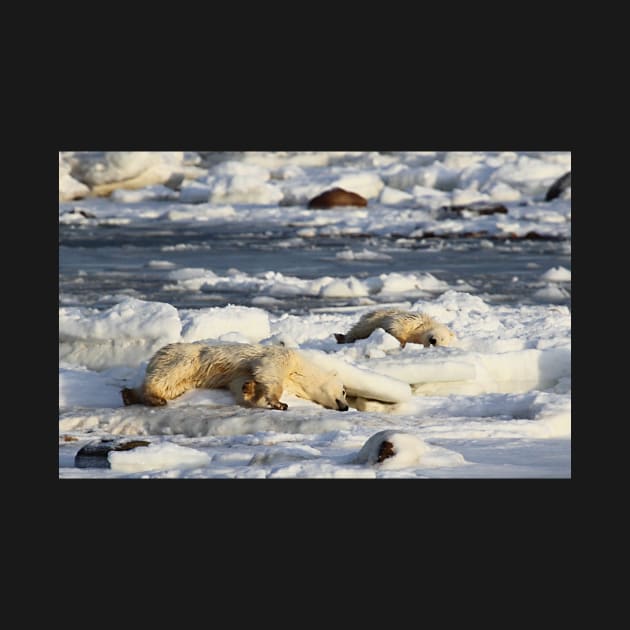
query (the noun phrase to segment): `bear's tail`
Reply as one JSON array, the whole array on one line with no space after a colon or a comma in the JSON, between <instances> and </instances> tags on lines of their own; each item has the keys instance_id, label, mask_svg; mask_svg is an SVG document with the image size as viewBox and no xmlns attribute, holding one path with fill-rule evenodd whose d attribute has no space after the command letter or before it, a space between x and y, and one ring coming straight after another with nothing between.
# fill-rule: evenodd
<instances>
[{"instance_id":1,"label":"bear's tail","mask_svg":"<svg viewBox=\"0 0 630 630\"><path fill-rule=\"evenodd\" d=\"M346 336L345 334L335 333L334 335L337 341L337 343L342 344L347 343L346 340Z\"/></svg>"}]
</instances>

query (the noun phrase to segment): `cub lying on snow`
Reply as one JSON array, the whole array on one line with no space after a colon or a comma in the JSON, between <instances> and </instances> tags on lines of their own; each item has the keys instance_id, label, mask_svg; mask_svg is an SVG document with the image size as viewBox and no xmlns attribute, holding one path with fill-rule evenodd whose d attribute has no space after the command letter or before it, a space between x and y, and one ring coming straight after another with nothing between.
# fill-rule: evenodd
<instances>
[{"instance_id":1,"label":"cub lying on snow","mask_svg":"<svg viewBox=\"0 0 630 630\"><path fill-rule=\"evenodd\" d=\"M344 385L336 372L317 367L296 350L279 346L264 346L259 344L223 343L212 345L201 343L171 343L158 350L149 361L143 383L139 388L125 388L121 390L124 405L141 404L152 406L160 406L194 388L229 388L240 406L286 410L289 406L280 400L284 391L319 404L326 408L344 411L348 410Z\"/></svg>"},{"instance_id":2,"label":"cub lying on snow","mask_svg":"<svg viewBox=\"0 0 630 630\"><path fill-rule=\"evenodd\" d=\"M414 312L392 308L372 311L363 315L347 334L336 333L335 337L338 343L351 343L359 339L367 338L376 328L381 328L398 339L402 348L408 343L422 344L426 347L431 346L449 346L455 341L456 337L454 333L444 325L437 322L424 313Z\"/></svg>"}]
</instances>

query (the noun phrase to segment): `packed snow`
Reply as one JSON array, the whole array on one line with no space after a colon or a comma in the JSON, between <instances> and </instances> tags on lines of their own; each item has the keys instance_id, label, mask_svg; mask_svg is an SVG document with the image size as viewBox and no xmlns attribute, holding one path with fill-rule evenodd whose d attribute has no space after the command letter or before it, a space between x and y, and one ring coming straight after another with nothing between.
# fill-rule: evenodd
<instances>
[{"instance_id":1,"label":"packed snow","mask_svg":"<svg viewBox=\"0 0 630 630\"><path fill-rule=\"evenodd\" d=\"M474 294L465 277L453 285L427 272L398 273L387 269L396 251L349 245L333 257L339 273L307 278L265 269L253 274L235 269L220 273L204 265L203 244L183 239L177 248L198 255L194 266L178 266L169 260L170 245L163 248L164 259L146 259L146 266L164 274L163 292L174 297L184 290L209 294L252 293L252 307L232 304L194 308L129 296L123 286L100 300L107 306L72 306L60 295L59 320L59 478L506 478L571 476L571 353L570 268L556 266L537 270L539 280L528 290L540 299L540 304L494 304ZM300 248L316 237L390 236L394 245L424 238L478 238L484 247L495 247L503 238L543 238L571 247L571 186L551 201L544 200L549 187L572 168L570 152L109 152L63 152L59 154L59 223L100 228L170 222L175 226L194 224L280 226L287 232L279 247ZM339 372L349 393L350 411L327 410L308 400L284 396L288 411L238 407L228 390L193 390L159 408L123 405L120 389L140 385L149 359L162 345L179 341L279 344L300 350L309 360ZM385 304L427 314L453 330L457 341L450 347L404 346L382 328L352 344L337 344L334 334L347 332L362 314ZM368 198L368 207L307 210L308 199L336 185ZM84 446L113 439L118 443L140 438L150 444L107 453L101 467L78 468L75 458ZM296 295L323 302L298 314L282 309L283 301ZM374 264L374 272L359 277L343 273L343 265L356 260ZM327 299L350 299L346 306L331 306ZM480 203L503 208L484 215Z\"/></svg>"}]
</instances>

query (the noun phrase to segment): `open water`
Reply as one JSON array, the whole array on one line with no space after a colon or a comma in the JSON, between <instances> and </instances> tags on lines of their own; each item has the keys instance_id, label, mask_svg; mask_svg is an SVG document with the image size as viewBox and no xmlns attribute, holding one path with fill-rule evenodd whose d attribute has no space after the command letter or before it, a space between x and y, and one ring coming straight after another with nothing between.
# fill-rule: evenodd
<instances>
[{"instance_id":1,"label":"open water","mask_svg":"<svg viewBox=\"0 0 630 630\"><path fill-rule=\"evenodd\" d=\"M453 288L473 293L489 303L524 304L554 303L570 305L570 282L564 287L568 294L565 298L536 296L536 291L545 286L540 276L552 267L571 268L570 242L563 240L489 240L481 238L443 238L403 239L369 236L296 238L291 228L229 222L208 226L164 220L130 225L59 224L59 295L62 306L112 307L112 296L126 293L145 300L166 302L178 308L195 308L230 304L251 305L256 294L238 284L226 291L166 290L165 285L174 284L167 274L172 270L186 267L203 268L222 276L235 269L252 276L270 271L306 279L330 276L345 278L352 275L360 279L390 273L430 273ZM280 304L265 306L268 311L300 313L315 307L334 307L356 304L356 298L330 298L303 296L283 296ZM369 251L391 256L388 260L341 260L335 255L349 249L355 252ZM150 261L169 261L174 267L151 266Z\"/></svg>"}]
</instances>

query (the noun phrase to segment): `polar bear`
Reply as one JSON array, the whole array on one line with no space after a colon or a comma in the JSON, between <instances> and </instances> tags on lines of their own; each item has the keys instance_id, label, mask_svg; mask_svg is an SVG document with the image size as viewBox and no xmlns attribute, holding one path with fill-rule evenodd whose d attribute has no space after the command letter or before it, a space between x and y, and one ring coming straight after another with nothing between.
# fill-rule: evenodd
<instances>
[{"instance_id":1,"label":"polar bear","mask_svg":"<svg viewBox=\"0 0 630 630\"><path fill-rule=\"evenodd\" d=\"M400 309L392 308L372 311L363 315L347 334L335 333L335 337L338 343L351 343L359 339L367 338L376 328L381 328L396 338L404 348L407 342L421 344L426 347L433 346L449 346L455 341L456 337L454 333L444 325L437 322L425 313L407 311Z\"/></svg>"},{"instance_id":2,"label":"polar bear","mask_svg":"<svg viewBox=\"0 0 630 630\"><path fill-rule=\"evenodd\" d=\"M137 389L125 388L120 391L125 405L144 404L150 406L160 406L194 388L228 388L234 395L237 403L246 407L259 407L286 410L289 405L279 400L284 392L315 402L326 408L344 411L348 410L344 385L336 372L317 367L297 350L278 346L238 343L218 343L214 345L196 342L192 343L171 343L158 350L148 362L143 383Z\"/></svg>"}]
</instances>

